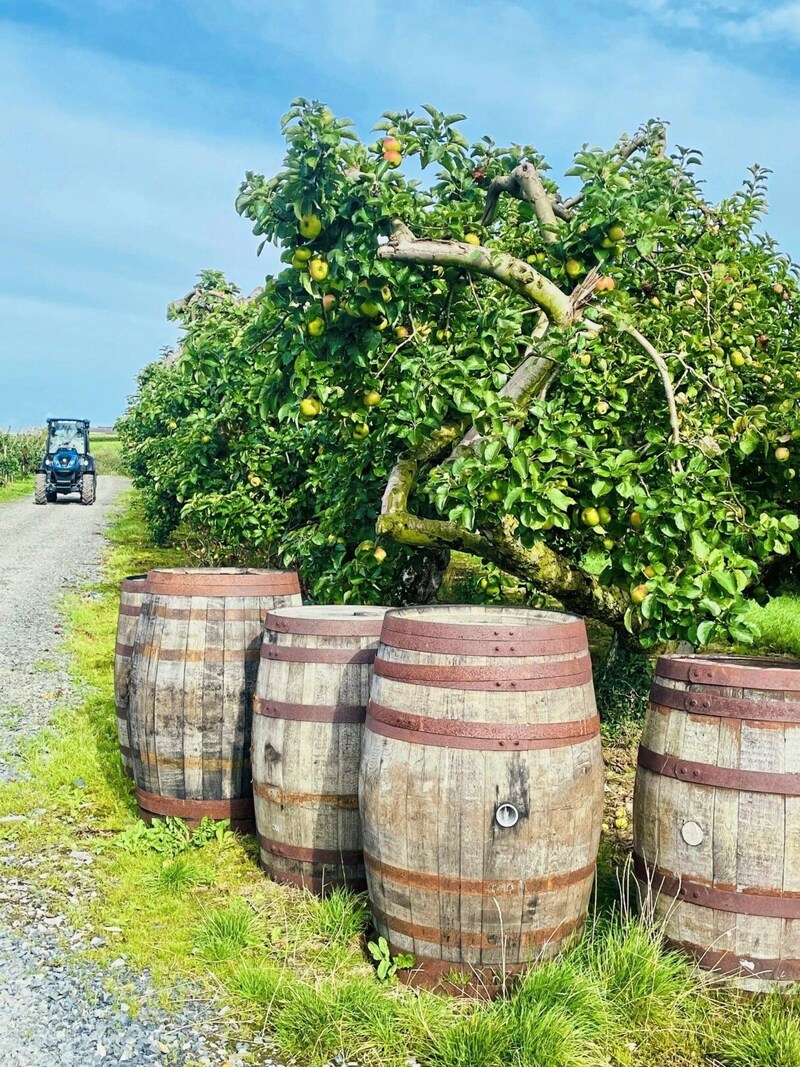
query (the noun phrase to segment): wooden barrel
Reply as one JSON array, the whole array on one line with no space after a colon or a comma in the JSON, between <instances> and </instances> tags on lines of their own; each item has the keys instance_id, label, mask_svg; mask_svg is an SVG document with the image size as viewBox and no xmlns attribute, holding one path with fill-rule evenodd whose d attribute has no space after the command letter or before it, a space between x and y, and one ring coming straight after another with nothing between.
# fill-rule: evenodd
<instances>
[{"instance_id":1,"label":"wooden barrel","mask_svg":"<svg viewBox=\"0 0 800 1067\"><path fill-rule=\"evenodd\" d=\"M583 926L593 882L602 819L603 763L585 626L579 617L554 612L498 607L433 606L389 611L385 618L366 719L359 786L366 870L375 926L395 953L413 953L417 963L408 980L440 989L489 996L501 989L505 979L537 959L551 957Z\"/></svg>"},{"instance_id":2,"label":"wooden barrel","mask_svg":"<svg viewBox=\"0 0 800 1067\"><path fill-rule=\"evenodd\" d=\"M123 771L129 778L133 776L128 720L128 695L131 661L134 639L144 593L145 573L126 577L121 584L120 603L115 648L114 671L114 690L118 737Z\"/></svg>"},{"instance_id":3,"label":"wooden barrel","mask_svg":"<svg viewBox=\"0 0 800 1067\"><path fill-rule=\"evenodd\" d=\"M668 941L693 955L702 966L728 976L736 986L752 991L784 986L800 980L800 661L776 658L691 656L663 656L658 660L648 714L639 751L634 802L634 864L645 898L663 924Z\"/></svg>"},{"instance_id":4,"label":"wooden barrel","mask_svg":"<svg viewBox=\"0 0 800 1067\"><path fill-rule=\"evenodd\" d=\"M292 607L268 613L254 704L252 756L254 801L262 865L274 881L299 885L321 894L340 884L358 892L366 888L357 793L361 740L375 655L386 608L350 606Z\"/></svg>"},{"instance_id":5,"label":"wooden barrel","mask_svg":"<svg viewBox=\"0 0 800 1067\"><path fill-rule=\"evenodd\" d=\"M264 623L268 610L301 603L298 577L293 571L226 569L153 570L148 575L135 639L130 681L129 720L136 795L142 817L175 815L192 824L204 817L231 820L231 827L252 833L254 826L250 756L251 708Z\"/></svg>"}]
</instances>

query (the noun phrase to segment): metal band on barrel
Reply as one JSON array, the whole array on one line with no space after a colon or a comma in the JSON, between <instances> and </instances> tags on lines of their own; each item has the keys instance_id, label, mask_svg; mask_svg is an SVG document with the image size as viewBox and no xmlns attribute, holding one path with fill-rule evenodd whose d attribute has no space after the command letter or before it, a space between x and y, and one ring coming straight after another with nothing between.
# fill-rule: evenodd
<instances>
[{"instance_id":1,"label":"metal band on barrel","mask_svg":"<svg viewBox=\"0 0 800 1067\"><path fill-rule=\"evenodd\" d=\"M488 899L497 896L527 896L532 893L552 892L573 886L594 877L595 863L591 863L577 870L551 874L529 879L507 879L482 880L448 876L395 867L364 852L364 865L386 882L401 885L405 887L449 893L484 896Z\"/></svg>"},{"instance_id":2,"label":"metal band on barrel","mask_svg":"<svg viewBox=\"0 0 800 1067\"><path fill-rule=\"evenodd\" d=\"M640 744L638 756L638 766L659 775L676 779L697 785L787 796L800 796L800 773L779 773L729 768L677 758L673 756L655 752Z\"/></svg>"},{"instance_id":3,"label":"metal band on barrel","mask_svg":"<svg viewBox=\"0 0 800 1067\"><path fill-rule=\"evenodd\" d=\"M227 819L240 821L254 819L254 803L252 797L211 800L185 799L164 796L151 793L137 787L134 792L140 808L152 814L198 820L206 816L216 820Z\"/></svg>"},{"instance_id":4,"label":"metal band on barrel","mask_svg":"<svg viewBox=\"0 0 800 1067\"><path fill-rule=\"evenodd\" d=\"M667 945L675 948L693 957L702 968L730 977L744 977L766 981L796 982L800 980L800 959L765 959L753 957L745 954L739 955L729 951L709 949L689 942L667 939Z\"/></svg>"},{"instance_id":5,"label":"metal band on barrel","mask_svg":"<svg viewBox=\"0 0 800 1067\"><path fill-rule=\"evenodd\" d=\"M776 690L800 692L800 660L774 658L722 657L717 661L709 657L660 656L657 662L656 675L665 678L699 684L737 688L751 688L757 690Z\"/></svg>"},{"instance_id":6,"label":"metal band on barrel","mask_svg":"<svg viewBox=\"0 0 800 1067\"><path fill-rule=\"evenodd\" d=\"M568 936L586 920L581 916L553 927L519 931L503 930L499 925L497 934L451 928L447 930L411 922L386 913L373 900L370 905L374 917L390 931L406 937L456 950L460 948L481 949L500 949L533 948L554 940L560 941ZM459 967L458 961L450 962L450 970Z\"/></svg>"},{"instance_id":7,"label":"metal band on barrel","mask_svg":"<svg viewBox=\"0 0 800 1067\"><path fill-rule=\"evenodd\" d=\"M338 887L346 887L356 893L367 891L367 882L363 875L350 876L338 868L322 876L315 876L297 872L289 872L274 868L262 859L261 865L272 881L278 884L286 884L306 889L319 895Z\"/></svg>"},{"instance_id":8,"label":"metal band on barrel","mask_svg":"<svg viewBox=\"0 0 800 1067\"><path fill-rule=\"evenodd\" d=\"M272 718L294 721L329 723L364 723L366 715L366 707L362 705L358 706L342 705L319 705L272 701L256 695L253 702L254 714Z\"/></svg>"},{"instance_id":9,"label":"metal band on barrel","mask_svg":"<svg viewBox=\"0 0 800 1067\"><path fill-rule=\"evenodd\" d=\"M396 631L385 625L381 637L382 644L391 647L442 655L455 654L482 657L542 657L586 651L586 634L550 640L529 639L527 635L518 639L497 638L459 639L451 637L436 638Z\"/></svg>"},{"instance_id":10,"label":"metal band on barrel","mask_svg":"<svg viewBox=\"0 0 800 1067\"><path fill-rule=\"evenodd\" d=\"M718 696L706 691L690 691L662 686L656 680L651 688L650 701L655 705L685 711L694 715L729 718L745 721L800 723L800 701L757 700L747 700Z\"/></svg>"},{"instance_id":11,"label":"metal band on barrel","mask_svg":"<svg viewBox=\"0 0 800 1067\"><path fill-rule=\"evenodd\" d=\"M501 724L494 722L473 722L426 717L386 708L371 701L367 708L366 728L373 733L412 743L432 746L479 750L497 749L510 750L535 750L569 746L594 738L599 734L599 719L597 715L584 719L565 722L516 725Z\"/></svg>"},{"instance_id":12,"label":"metal band on barrel","mask_svg":"<svg viewBox=\"0 0 800 1067\"><path fill-rule=\"evenodd\" d=\"M742 915L786 919L800 919L800 894L790 895L778 890L768 894L763 891L749 889L742 891L724 889L679 877L658 867L648 867L640 855L634 853L634 872L639 880L648 884L654 892L700 907Z\"/></svg>"},{"instance_id":13,"label":"metal band on barrel","mask_svg":"<svg viewBox=\"0 0 800 1067\"><path fill-rule=\"evenodd\" d=\"M380 637L383 620L383 615L370 615L366 617L355 614L342 619L326 619L288 614L283 615L278 612L267 612L265 628L274 632L313 636L321 636Z\"/></svg>"},{"instance_id":14,"label":"metal band on barrel","mask_svg":"<svg viewBox=\"0 0 800 1067\"><path fill-rule=\"evenodd\" d=\"M258 837L261 848L272 855L292 861L344 867L363 865L363 852L359 850L341 850L318 848L311 848L296 846L270 839L259 833Z\"/></svg>"},{"instance_id":15,"label":"metal band on barrel","mask_svg":"<svg viewBox=\"0 0 800 1067\"><path fill-rule=\"evenodd\" d=\"M314 663L330 663L349 664L374 663L377 649L329 649L283 646L275 645L265 642L261 646L261 658L271 661Z\"/></svg>"},{"instance_id":16,"label":"metal band on barrel","mask_svg":"<svg viewBox=\"0 0 800 1067\"><path fill-rule=\"evenodd\" d=\"M305 805L317 808L322 806L331 807L343 810L358 811L358 796L356 792L350 793L314 793L286 789L255 780L253 784L254 794L264 801L284 807L295 807Z\"/></svg>"},{"instance_id":17,"label":"metal band on barrel","mask_svg":"<svg viewBox=\"0 0 800 1067\"><path fill-rule=\"evenodd\" d=\"M459 666L443 664L415 664L397 662L377 657L374 664L374 673L379 676L398 681L441 688L494 691L539 691L569 688L590 682L592 678L590 657L586 655L577 660L536 663L525 661L519 665L501 665Z\"/></svg>"},{"instance_id":18,"label":"metal band on barrel","mask_svg":"<svg viewBox=\"0 0 800 1067\"><path fill-rule=\"evenodd\" d=\"M250 662L256 662L259 658L259 652L257 648L251 649L231 648L171 649L158 645L148 645L140 646L136 644L135 649L136 654L142 658L150 658L166 662L194 662L206 665L215 664Z\"/></svg>"}]
</instances>

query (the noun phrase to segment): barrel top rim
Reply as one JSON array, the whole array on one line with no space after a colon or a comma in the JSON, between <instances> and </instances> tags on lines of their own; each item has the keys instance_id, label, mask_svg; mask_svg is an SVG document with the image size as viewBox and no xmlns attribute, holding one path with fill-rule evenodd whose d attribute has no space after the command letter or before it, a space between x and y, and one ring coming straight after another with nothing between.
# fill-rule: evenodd
<instances>
[{"instance_id":1,"label":"barrel top rim","mask_svg":"<svg viewBox=\"0 0 800 1067\"><path fill-rule=\"evenodd\" d=\"M280 575L292 575L293 571L274 568L269 569L226 567L215 568L191 567L179 567L177 568L153 568L148 573L148 577L155 575L184 576L251 576Z\"/></svg>"},{"instance_id":2,"label":"barrel top rim","mask_svg":"<svg viewBox=\"0 0 800 1067\"><path fill-rule=\"evenodd\" d=\"M444 626L466 627L477 626L508 626L567 625L584 622L583 617L575 614L543 609L498 605L418 605L388 609L386 616L388 622L394 619L440 624Z\"/></svg>"},{"instance_id":3,"label":"barrel top rim","mask_svg":"<svg viewBox=\"0 0 800 1067\"><path fill-rule=\"evenodd\" d=\"M712 654L676 654L659 656L657 661L656 674L662 662L682 663L689 667L694 666L707 666L723 672L726 667L749 670L759 673L763 671L779 670L800 671L800 658L776 655L772 656Z\"/></svg>"},{"instance_id":4,"label":"barrel top rim","mask_svg":"<svg viewBox=\"0 0 800 1067\"><path fill-rule=\"evenodd\" d=\"M165 569L157 568L149 571L144 586L144 592L180 596L249 596L253 597L300 593L298 573L289 570L242 568L179 568Z\"/></svg>"},{"instance_id":5,"label":"barrel top rim","mask_svg":"<svg viewBox=\"0 0 800 1067\"><path fill-rule=\"evenodd\" d=\"M373 619L382 619L385 613L391 609L384 606L362 605L299 605L272 609L268 612L269 618L325 620L338 620L366 618Z\"/></svg>"}]
</instances>

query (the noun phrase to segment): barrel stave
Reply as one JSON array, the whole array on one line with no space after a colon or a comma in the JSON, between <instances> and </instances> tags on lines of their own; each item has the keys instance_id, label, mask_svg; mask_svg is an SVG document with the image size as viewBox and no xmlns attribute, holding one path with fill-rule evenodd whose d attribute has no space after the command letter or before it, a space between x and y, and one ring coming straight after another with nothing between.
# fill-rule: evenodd
<instances>
[{"instance_id":1,"label":"barrel stave","mask_svg":"<svg viewBox=\"0 0 800 1067\"><path fill-rule=\"evenodd\" d=\"M129 695L132 654L138 620L144 595L145 574L126 577L121 583L119 612L115 644L114 671L114 692L118 740L123 771L127 776L132 777L133 771L129 719Z\"/></svg>"},{"instance_id":2,"label":"barrel stave","mask_svg":"<svg viewBox=\"0 0 800 1067\"><path fill-rule=\"evenodd\" d=\"M272 714L255 714L253 732L254 793L263 867L273 879L303 886L320 893L340 884L363 890L365 882L357 791L363 717L368 698L374 652L384 609L331 606L272 614L266 625L256 697L272 705ZM333 708L339 709L339 721L330 721ZM313 633L314 628L332 632Z\"/></svg>"},{"instance_id":3,"label":"barrel stave","mask_svg":"<svg viewBox=\"0 0 800 1067\"><path fill-rule=\"evenodd\" d=\"M717 967L743 989L758 990L800 979L800 919L747 913L764 906L791 907L791 896L800 890L800 798L782 793L778 776L756 788L742 788L748 780L729 778L727 785L708 786L655 773L639 764L633 817L635 849L649 865L673 873L687 894L680 900L664 892L654 901L656 915L663 921L667 937L710 967ZM800 721L797 690L697 683L660 675L680 673L662 659L656 673L653 700L641 743L647 749L739 774L797 775L800 770ZM657 686L689 696L695 711L666 707L658 703ZM706 907L690 902L693 883L718 892L738 894L738 898L711 897ZM750 671L754 680L775 684L773 671ZM785 672L798 665L775 660L758 663ZM693 845L685 840L684 828L691 823ZM698 715L698 701L706 703ZM740 668L737 681L746 679Z\"/></svg>"}]
</instances>

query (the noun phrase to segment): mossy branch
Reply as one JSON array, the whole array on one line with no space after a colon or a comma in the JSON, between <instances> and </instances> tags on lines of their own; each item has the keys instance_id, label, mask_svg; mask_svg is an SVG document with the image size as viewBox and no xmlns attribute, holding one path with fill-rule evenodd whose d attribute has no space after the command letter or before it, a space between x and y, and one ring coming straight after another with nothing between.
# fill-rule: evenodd
<instances>
[{"instance_id":1,"label":"mossy branch","mask_svg":"<svg viewBox=\"0 0 800 1067\"><path fill-rule=\"evenodd\" d=\"M514 520L507 515L496 528L483 532L470 531L456 521L423 518L408 511L408 499L416 480L419 466L447 448L456 439L458 431L451 427L441 429L421 448L400 458L389 477L376 527L377 533L409 546L431 549L455 549L495 563L503 569L536 585L538 589L556 598L569 609L595 617L614 625L622 622L628 601L620 589L603 587L597 579L584 573L541 541L528 549L514 535Z\"/></svg>"},{"instance_id":2,"label":"mossy branch","mask_svg":"<svg viewBox=\"0 0 800 1067\"><path fill-rule=\"evenodd\" d=\"M526 297L544 311L550 320L560 326L568 326L573 322L574 314L571 298L549 279L524 261L497 250L460 241L417 238L401 220L395 219L389 242L379 246L377 253L378 259L460 268L468 272L493 278L501 284Z\"/></svg>"}]
</instances>

